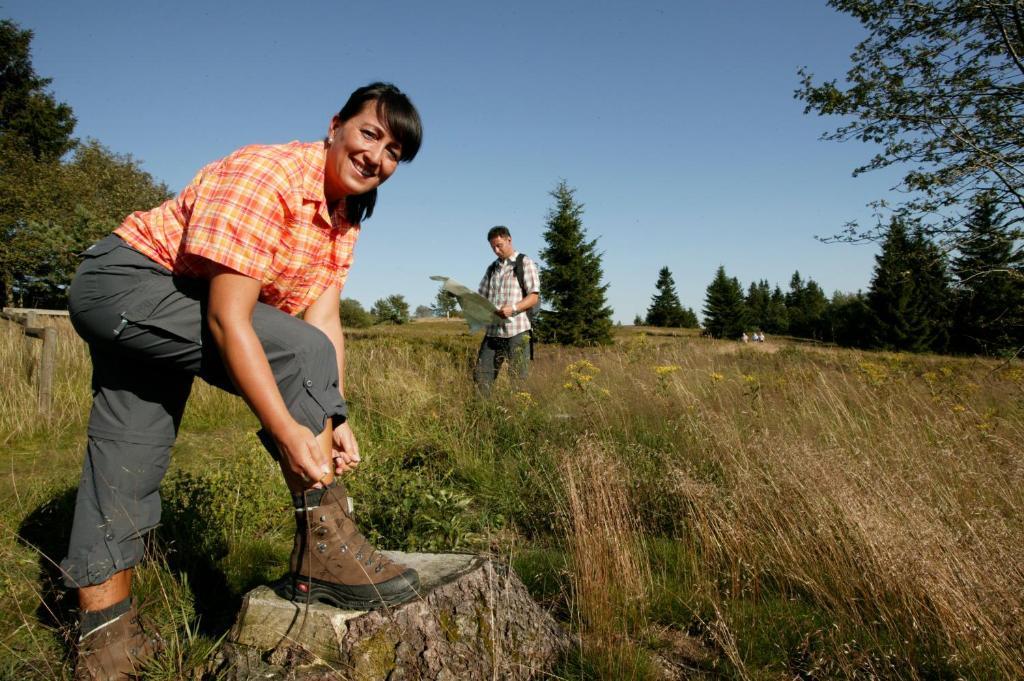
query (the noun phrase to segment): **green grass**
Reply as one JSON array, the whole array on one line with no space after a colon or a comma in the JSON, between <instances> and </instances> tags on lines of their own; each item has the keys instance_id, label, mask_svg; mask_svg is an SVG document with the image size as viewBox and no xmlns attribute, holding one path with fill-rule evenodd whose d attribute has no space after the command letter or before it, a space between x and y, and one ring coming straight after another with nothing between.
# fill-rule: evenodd
<instances>
[{"instance_id":1,"label":"green grass","mask_svg":"<svg viewBox=\"0 0 1024 681\"><path fill-rule=\"evenodd\" d=\"M510 562L537 600L569 628L577 644L555 671L561 679L655 679L667 663L702 678L990 678L1024 676L1024 573L1020 442L1024 441L1024 367L1018 362L858 352L779 342L751 347L677 334L621 332L615 347L578 350L541 346L525 386L500 380L492 400L477 399L469 377L477 341L457 321L355 331L349 334L347 392L364 462L348 480L360 525L383 549L488 551ZM292 516L280 474L252 434L258 424L239 399L197 384L163 485L164 515L135 592L174 647L148 678L175 678L203 668L236 615L242 594L287 570ZM33 385L24 374L26 345L0 324L0 364L11 387L0 401L0 601L0 678L70 678L71 598L56 583L53 562L62 558L73 506L88 406L88 364L79 341L65 334L60 357L61 417L45 423L35 419Z\"/></svg>"}]
</instances>

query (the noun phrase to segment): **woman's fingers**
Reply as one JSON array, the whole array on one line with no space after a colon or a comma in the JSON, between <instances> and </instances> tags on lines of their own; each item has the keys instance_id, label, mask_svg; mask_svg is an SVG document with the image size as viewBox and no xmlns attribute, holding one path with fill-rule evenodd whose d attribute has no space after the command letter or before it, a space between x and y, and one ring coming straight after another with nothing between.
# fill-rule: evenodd
<instances>
[{"instance_id":1,"label":"woman's fingers","mask_svg":"<svg viewBox=\"0 0 1024 681\"><path fill-rule=\"evenodd\" d=\"M331 473L328 462L324 461L320 446L310 429L298 425L278 441L278 446L287 462L289 470L305 484L320 487L327 483Z\"/></svg>"}]
</instances>

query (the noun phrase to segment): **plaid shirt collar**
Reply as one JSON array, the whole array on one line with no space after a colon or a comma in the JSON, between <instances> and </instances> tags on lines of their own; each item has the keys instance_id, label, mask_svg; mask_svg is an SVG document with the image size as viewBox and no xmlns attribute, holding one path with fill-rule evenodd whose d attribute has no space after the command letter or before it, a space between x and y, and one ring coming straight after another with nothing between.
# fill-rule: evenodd
<instances>
[{"instance_id":1,"label":"plaid shirt collar","mask_svg":"<svg viewBox=\"0 0 1024 681\"><path fill-rule=\"evenodd\" d=\"M303 171L302 194L304 199L318 204L317 213L326 223L336 229L349 226L342 209L343 203L340 203L333 216L329 214L324 189L326 151L323 142L315 142L307 144L303 158Z\"/></svg>"},{"instance_id":2,"label":"plaid shirt collar","mask_svg":"<svg viewBox=\"0 0 1024 681\"><path fill-rule=\"evenodd\" d=\"M497 258L496 260L500 267L501 266L507 264L514 265L519 253L518 251L514 251L512 255L507 259Z\"/></svg>"}]
</instances>

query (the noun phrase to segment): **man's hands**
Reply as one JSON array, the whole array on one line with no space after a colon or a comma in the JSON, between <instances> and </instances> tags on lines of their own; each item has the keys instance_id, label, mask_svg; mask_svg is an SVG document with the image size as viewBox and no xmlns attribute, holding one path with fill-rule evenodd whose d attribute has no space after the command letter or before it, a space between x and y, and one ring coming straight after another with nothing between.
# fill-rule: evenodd
<instances>
[{"instance_id":1,"label":"man's hands","mask_svg":"<svg viewBox=\"0 0 1024 681\"><path fill-rule=\"evenodd\" d=\"M346 421L333 428L331 455L335 465L334 472L337 476L352 470L360 463L359 448L356 439L347 421Z\"/></svg>"},{"instance_id":2,"label":"man's hands","mask_svg":"<svg viewBox=\"0 0 1024 681\"><path fill-rule=\"evenodd\" d=\"M497 314L502 318L509 318L513 316L516 312L512 305L507 305L498 309Z\"/></svg>"}]
</instances>

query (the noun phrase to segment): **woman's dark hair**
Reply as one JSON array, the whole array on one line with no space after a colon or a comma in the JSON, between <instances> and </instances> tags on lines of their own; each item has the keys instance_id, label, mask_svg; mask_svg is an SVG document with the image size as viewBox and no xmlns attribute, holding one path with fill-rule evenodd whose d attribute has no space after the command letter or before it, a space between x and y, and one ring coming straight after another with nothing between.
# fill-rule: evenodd
<instances>
[{"instance_id":1,"label":"woman's dark hair","mask_svg":"<svg viewBox=\"0 0 1024 681\"><path fill-rule=\"evenodd\" d=\"M410 163L418 152L422 139L422 126L418 112L407 96L391 83L376 82L356 89L336 116L343 123L361 112L367 102L376 100L376 108L378 117L401 147L400 162ZM358 224L372 216L377 196L377 188L363 194L346 197L346 218L352 224Z\"/></svg>"}]
</instances>

